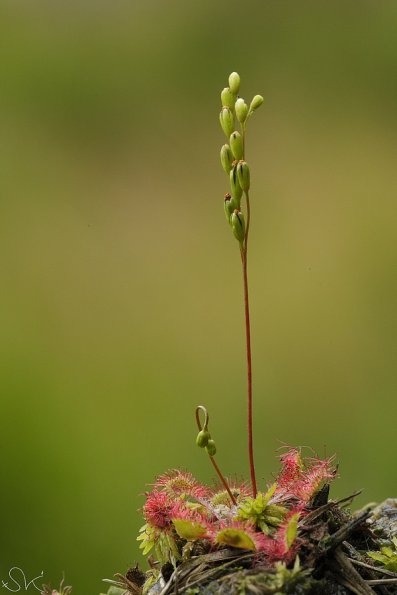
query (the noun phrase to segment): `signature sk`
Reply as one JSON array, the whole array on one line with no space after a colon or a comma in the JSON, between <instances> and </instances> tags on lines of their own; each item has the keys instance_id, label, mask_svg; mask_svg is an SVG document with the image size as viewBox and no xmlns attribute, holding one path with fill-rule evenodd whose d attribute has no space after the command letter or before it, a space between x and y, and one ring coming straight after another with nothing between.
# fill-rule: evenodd
<instances>
[{"instance_id":1,"label":"signature sk","mask_svg":"<svg viewBox=\"0 0 397 595\"><path fill-rule=\"evenodd\" d=\"M0 587L14 593L22 591L27 591L31 588L33 588L42 593L42 588L37 585L36 581L42 580L44 575L43 571L37 576L28 581L24 571L20 567L14 566L9 570L7 580L1 579L1 583Z\"/></svg>"}]
</instances>

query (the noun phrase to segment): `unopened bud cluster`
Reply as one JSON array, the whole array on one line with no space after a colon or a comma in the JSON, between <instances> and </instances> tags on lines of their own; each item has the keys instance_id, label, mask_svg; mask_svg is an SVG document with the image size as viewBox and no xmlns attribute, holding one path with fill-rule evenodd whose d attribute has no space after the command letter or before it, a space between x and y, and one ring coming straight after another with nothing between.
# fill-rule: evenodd
<instances>
[{"instance_id":1,"label":"unopened bud cluster","mask_svg":"<svg viewBox=\"0 0 397 595\"><path fill-rule=\"evenodd\" d=\"M210 433L205 426L198 434L196 440L196 444L201 448L205 448L209 456L214 456L216 453L216 446L215 442L211 437Z\"/></svg>"},{"instance_id":2,"label":"unopened bud cluster","mask_svg":"<svg viewBox=\"0 0 397 595\"><path fill-rule=\"evenodd\" d=\"M230 191L225 195L224 202L225 215L235 237L242 247L245 237L246 230L244 216L241 210L241 199L244 192L248 193L250 186L250 172L249 167L244 158L245 147L244 142L246 123L248 119L263 102L263 96L255 95L248 107L243 98L238 96L240 87L240 76L234 71L229 77L229 86L223 89L221 93L221 99L222 107L220 113L220 123L223 131L228 139L228 143L223 145L220 152L221 163L224 170L229 177L230 185ZM241 131L236 130L236 120L238 121Z\"/></svg>"}]
</instances>

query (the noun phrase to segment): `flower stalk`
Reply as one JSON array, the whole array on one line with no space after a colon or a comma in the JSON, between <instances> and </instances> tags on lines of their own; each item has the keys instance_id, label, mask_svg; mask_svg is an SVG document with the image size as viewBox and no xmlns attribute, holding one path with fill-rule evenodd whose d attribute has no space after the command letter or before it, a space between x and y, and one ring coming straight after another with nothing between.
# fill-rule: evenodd
<instances>
[{"instance_id":1,"label":"flower stalk","mask_svg":"<svg viewBox=\"0 0 397 595\"><path fill-rule=\"evenodd\" d=\"M249 108L243 99L238 96L240 84L240 76L236 73L232 73L229 77L229 94L227 88L222 91L221 96L222 107L220 117L222 129L229 140L230 145L224 145L221 150L221 161L224 171L229 174L231 194L228 194L225 200L225 212L233 233L239 243L243 277L245 329L246 341L247 385L247 419L248 453L252 494L255 499L257 492L257 488L254 459L253 432L253 401L252 378L252 362L248 272L248 241L251 215L249 191L250 187L250 170L245 158L246 132L247 121L263 102L263 98L258 94L252 100ZM241 200L244 195L245 202L246 219L241 210ZM240 125L240 133L235 128L235 115ZM237 97L233 106L230 102L230 96ZM230 154L236 159L230 164ZM227 96L228 106L223 102ZM225 113L227 117L227 127L225 123ZM237 208L231 209L232 203ZM231 127L233 130L230 134Z\"/></svg>"},{"instance_id":2,"label":"flower stalk","mask_svg":"<svg viewBox=\"0 0 397 595\"><path fill-rule=\"evenodd\" d=\"M247 226L245 236L244 243L241 249L241 255L243 274L244 300L246 343L247 380L247 415L248 437L248 451L251 483L253 496L255 498L257 493L257 489L255 469L254 458L253 433L253 409L252 386L252 364L251 341L250 315L249 302L248 274L247 265L247 257L248 237L250 213L249 195L247 191L246 195L247 213Z\"/></svg>"},{"instance_id":3,"label":"flower stalk","mask_svg":"<svg viewBox=\"0 0 397 595\"><path fill-rule=\"evenodd\" d=\"M214 457L216 453L216 445L208 430L209 416L207 409L201 405L196 408L195 414L197 426L199 430L199 433L196 440L196 444L200 447L205 449L215 470L218 477L228 494L232 503L235 505L237 504L236 500L232 493L227 481L223 475ZM200 416L200 412L204 412L204 426L201 425Z\"/></svg>"}]
</instances>

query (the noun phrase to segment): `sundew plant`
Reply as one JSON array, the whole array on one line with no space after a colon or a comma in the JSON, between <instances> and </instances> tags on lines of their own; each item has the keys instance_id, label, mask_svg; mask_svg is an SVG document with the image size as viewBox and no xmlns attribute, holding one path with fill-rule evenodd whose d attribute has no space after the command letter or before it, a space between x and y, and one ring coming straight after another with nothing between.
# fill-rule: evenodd
<instances>
[{"instance_id":1,"label":"sundew plant","mask_svg":"<svg viewBox=\"0 0 397 595\"><path fill-rule=\"evenodd\" d=\"M201 404L196 407L195 416L198 432L195 445L207 454L216 475L216 484L209 486L199 481L188 471L173 469L158 476L146 494L142 510L144 521L137 538L143 555L147 556L148 568L144 573L136 564L124 574L116 573L114 579L104 579L110 587L106 595L170 595L180 593L188 595L343 595L397 595L397 499L390 498L378 505L372 504L354 513L346 509L358 492L337 501L329 499L330 484L337 474L333 458L321 459L315 456L303 458L300 448L284 448L280 457L281 467L276 477L261 486L257 481L254 455L251 338L248 281L248 245L251 219L250 168L246 160L247 130L253 128L257 111L263 103L263 97L256 94L248 105L240 95L240 76L234 71L221 94L220 124L227 141L220 149L221 164L228 178L229 189L224 198L224 212L241 259L246 350L247 392L245 397L247 409L247 480L230 480L235 474L233 469L228 469L229 475L224 474L217 462L217 447L210 431L209 410ZM58 591L44 587L43 595L68 595L72 590L62 582Z\"/></svg>"},{"instance_id":2,"label":"sundew plant","mask_svg":"<svg viewBox=\"0 0 397 595\"><path fill-rule=\"evenodd\" d=\"M213 487L202 484L188 472L174 469L157 478L146 498L143 508L144 524L138 537L144 555L151 553L160 565L170 563L174 568L194 552L207 553L229 548L255 552L270 564L290 564L306 541L299 531L300 523L309 512L311 503L322 486L334 479L335 471L331 459L323 460L315 458L303 460L299 449L287 449L281 456L281 469L276 479L265 486L258 486L255 471L253 436L253 409L251 335L248 282L248 245L251 215L250 194L250 169L245 157L248 128L252 118L263 103L262 95L255 95L248 105L240 95L240 76L234 71L229 77L229 84L221 93L220 124L227 141L220 149L221 164L228 178L229 189L224 198L224 210L227 222L237 243L241 259L244 301L247 373L247 432L249 481L231 481L224 475L216 461L216 445L209 429L209 414L206 407L198 405L195 414L198 431L196 445L207 453L216 473L219 483ZM145 590L157 580L158 571L152 562L152 572Z\"/></svg>"}]
</instances>

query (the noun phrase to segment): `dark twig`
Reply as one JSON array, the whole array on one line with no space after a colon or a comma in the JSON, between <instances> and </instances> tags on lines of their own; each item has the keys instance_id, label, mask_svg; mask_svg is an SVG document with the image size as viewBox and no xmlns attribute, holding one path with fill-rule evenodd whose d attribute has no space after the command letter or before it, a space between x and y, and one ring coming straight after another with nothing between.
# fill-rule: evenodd
<instances>
[{"instance_id":1,"label":"dark twig","mask_svg":"<svg viewBox=\"0 0 397 595\"><path fill-rule=\"evenodd\" d=\"M356 497L361 494L361 490L355 492L349 496L340 499L336 501L331 501L317 508L305 516L301 525L300 526L302 530L308 530L311 528L310 525L313 521L322 516L322 514L328 510L333 508L343 503L349 503Z\"/></svg>"},{"instance_id":2,"label":"dark twig","mask_svg":"<svg viewBox=\"0 0 397 595\"><path fill-rule=\"evenodd\" d=\"M374 572L380 573L386 576L392 577L393 579L397 579L397 574L386 569L368 564L352 558L348 559L355 565L365 568Z\"/></svg>"},{"instance_id":3,"label":"dark twig","mask_svg":"<svg viewBox=\"0 0 397 595\"><path fill-rule=\"evenodd\" d=\"M397 578L379 578L381 579L376 579L371 581L367 581L367 584L370 585L397 585Z\"/></svg>"},{"instance_id":4,"label":"dark twig","mask_svg":"<svg viewBox=\"0 0 397 595\"><path fill-rule=\"evenodd\" d=\"M359 526L369 517L371 511L366 511L361 514L345 525L333 534L324 540L320 546L322 546L324 553L336 548L339 545Z\"/></svg>"},{"instance_id":5,"label":"dark twig","mask_svg":"<svg viewBox=\"0 0 397 595\"><path fill-rule=\"evenodd\" d=\"M160 595L169 595L177 584L177 593L182 593L189 588L202 583L210 579L214 579L217 573L232 565L237 564L242 560L247 560L256 556L252 552L242 554L241 549L240 551L226 550L226 549L199 556L183 563L175 569L169 580L162 590Z\"/></svg>"},{"instance_id":6,"label":"dark twig","mask_svg":"<svg viewBox=\"0 0 397 595\"><path fill-rule=\"evenodd\" d=\"M373 590L357 571L347 556L339 548L335 550L333 557L327 561L327 565L329 566L338 582L349 589L357 595L376 595Z\"/></svg>"}]
</instances>

